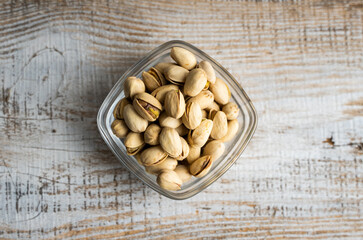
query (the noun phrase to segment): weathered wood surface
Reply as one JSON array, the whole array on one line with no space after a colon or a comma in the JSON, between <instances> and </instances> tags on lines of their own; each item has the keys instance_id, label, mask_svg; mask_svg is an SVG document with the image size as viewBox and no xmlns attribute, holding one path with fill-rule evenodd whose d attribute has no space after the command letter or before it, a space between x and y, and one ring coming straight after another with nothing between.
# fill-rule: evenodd
<instances>
[{"instance_id":1,"label":"weathered wood surface","mask_svg":"<svg viewBox=\"0 0 363 240\"><path fill-rule=\"evenodd\" d=\"M288 239L363 238L363 1L265 1L261 2L205 1L40 1L4 1L0 3L0 207L0 238L46 239L85 238L97 239L114 238L141 239L163 238L178 239L205 238ZM238 79L255 104L259 115L259 125L254 138L240 159L224 176L203 192L186 201L175 201L162 197L143 184L126 170L114 157L103 142L96 128L96 116L99 106L113 85L126 69L151 49L170 39L182 39L198 46L219 61Z\"/></svg>"}]
</instances>

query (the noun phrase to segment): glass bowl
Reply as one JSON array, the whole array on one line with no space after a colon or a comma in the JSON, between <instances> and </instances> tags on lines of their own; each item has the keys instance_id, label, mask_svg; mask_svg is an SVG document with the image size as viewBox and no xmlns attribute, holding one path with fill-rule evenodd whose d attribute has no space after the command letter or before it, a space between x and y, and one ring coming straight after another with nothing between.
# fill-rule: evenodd
<instances>
[{"instance_id":1,"label":"glass bowl","mask_svg":"<svg viewBox=\"0 0 363 240\"><path fill-rule=\"evenodd\" d=\"M254 133L257 125L257 113L251 101L243 89L230 73L212 58L202 51L191 44L182 41L174 40L165 43L153 50L127 70L114 86L105 99L98 112L97 121L98 127L102 137L111 150L115 155L126 167L130 171L134 174L147 185L159 193L172 199L180 200L188 198L200 192L214 182L226 172L239 157L248 144ZM229 87L232 95L231 100L239 106L240 112L238 117L239 129L234 139L224 144L226 146L224 154L220 158L213 162L212 168L204 177L200 178L193 177L189 182L183 184L181 190L177 191L170 191L162 189L156 182L156 176L146 173L143 166L139 165L135 158L126 154L126 149L122 141L113 134L111 128L111 124L114 119L113 114L113 110L118 101L124 97L123 85L126 78L130 76L136 76L140 78L143 71L147 70L158 63L163 61L174 62L170 57L170 51L172 47L183 47L196 55L198 61L205 60L209 61L215 70L216 76L224 80Z\"/></svg>"}]
</instances>

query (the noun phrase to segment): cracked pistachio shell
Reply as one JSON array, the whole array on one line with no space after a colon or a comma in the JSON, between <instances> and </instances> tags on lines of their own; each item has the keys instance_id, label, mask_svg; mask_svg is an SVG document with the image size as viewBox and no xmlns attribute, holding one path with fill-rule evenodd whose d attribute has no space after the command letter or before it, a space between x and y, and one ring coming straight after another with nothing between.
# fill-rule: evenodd
<instances>
[{"instance_id":1,"label":"cracked pistachio shell","mask_svg":"<svg viewBox=\"0 0 363 240\"><path fill-rule=\"evenodd\" d=\"M162 113L159 118L159 122L161 127L178 128L181 124L182 126L182 120L181 118L177 119L173 118L169 116L167 116L166 112L162 112Z\"/></svg>"},{"instance_id":2,"label":"cracked pistachio shell","mask_svg":"<svg viewBox=\"0 0 363 240\"><path fill-rule=\"evenodd\" d=\"M162 149L160 145L143 150L140 156L140 160L144 166L150 166L162 163L168 156L168 154Z\"/></svg>"},{"instance_id":3,"label":"cracked pistachio shell","mask_svg":"<svg viewBox=\"0 0 363 240\"><path fill-rule=\"evenodd\" d=\"M175 63L167 62L161 62L157 64L153 67L159 71L159 72L164 73L165 69L170 66L173 66L177 65Z\"/></svg>"},{"instance_id":4,"label":"cracked pistachio shell","mask_svg":"<svg viewBox=\"0 0 363 240\"><path fill-rule=\"evenodd\" d=\"M224 137L220 139L220 141L225 142L227 142L233 139L238 131L239 127L239 124L237 119L233 119L235 120L228 121L228 129L227 133Z\"/></svg>"},{"instance_id":5,"label":"cracked pistachio shell","mask_svg":"<svg viewBox=\"0 0 363 240\"><path fill-rule=\"evenodd\" d=\"M173 170L176 172L183 182L184 183L190 180L192 176L189 171L188 167L184 165L179 165Z\"/></svg>"},{"instance_id":6,"label":"cracked pistachio shell","mask_svg":"<svg viewBox=\"0 0 363 240\"><path fill-rule=\"evenodd\" d=\"M144 139L145 143L149 144L150 145L159 145L159 135L161 131L161 127L159 125L155 124L150 124L147 128L144 133Z\"/></svg>"},{"instance_id":7,"label":"cracked pistachio shell","mask_svg":"<svg viewBox=\"0 0 363 240\"><path fill-rule=\"evenodd\" d=\"M202 110L202 119L208 118L208 112L206 110Z\"/></svg>"},{"instance_id":8,"label":"cracked pistachio shell","mask_svg":"<svg viewBox=\"0 0 363 240\"><path fill-rule=\"evenodd\" d=\"M189 132L189 130L182 124L178 127L174 129L178 132L178 133L180 136L184 136L188 134Z\"/></svg>"},{"instance_id":9,"label":"cracked pistachio shell","mask_svg":"<svg viewBox=\"0 0 363 240\"><path fill-rule=\"evenodd\" d=\"M180 66L188 70L195 68L197 61L195 55L191 52L183 48L179 47L172 47L170 55L176 63L177 62Z\"/></svg>"},{"instance_id":10,"label":"cracked pistachio shell","mask_svg":"<svg viewBox=\"0 0 363 240\"><path fill-rule=\"evenodd\" d=\"M118 138L122 138L126 137L126 136L129 131L129 130L124 120L116 119L112 122L111 127L112 131Z\"/></svg>"},{"instance_id":11,"label":"cracked pistachio shell","mask_svg":"<svg viewBox=\"0 0 363 240\"><path fill-rule=\"evenodd\" d=\"M228 120L233 120L237 118L239 113L239 109L236 103L232 102L231 102L227 103L227 104L223 106L222 110L226 115Z\"/></svg>"},{"instance_id":12,"label":"cracked pistachio shell","mask_svg":"<svg viewBox=\"0 0 363 240\"><path fill-rule=\"evenodd\" d=\"M137 133L144 132L146 129L148 125L148 121L142 117L135 111L134 107L130 104L129 104L125 106L123 112L124 120L126 124L130 130Z\"/></svg>"},{"instance_id":13,"label":"cracked pistachio shell","mask_svg":"<svg viewBox=\"0 0 363 240\"><path fill-rule=\"evenodd\" d=\"M140 133L138 133L130 132L126 137L124 144L126 148L128 156L129 155L134 155L138 153L145 145L144 138L143 140L143 135Z\"/></svg>"},{"instance_id":14,"label":"cracked pistachio shell","mask_svg":"<svg viewBox=\"0 0 363 240\"><path fill-rule=\"evenodd\" d=\"M210 84L209 89L214 95L214 100L219 104L224 105L228 103L230 98L231 98L231 94L229 88L225 82L219 78L216 78L216 80L215 84Z\"/></svg>"},{"instance_id":15,"label":"cracked pistachio shell","mask_svg":"<svg viewBox=\"0 0 363 240\"><path fill-rule=\"evenodd\" d=\"M220 109L219 105L215 102L213 101L212 103L205 108L205 110L209 112L209 111L213 110L218 111L220 111Z\"/></svg>"},{"instance_id":16,"label":"cracked pistachio shell","mask_svg":"<svg viewBox=\"0 0 363 240\"><path fill-rule=\"evenodd\" d=\"M142 74L142 77L145 85L148 92L152 92L153 91L157 88L161 86L166 84L166 81L163 75L160 71L153 67L148 70L150 71L145 72L145 70Z\"/></svg>"},{"instance_id":17,"label":"cracked pistachio shell","mask_svg":"<svg viewBox=\"0 0 363 240\"><path fill-rule=\"evenodd\" d=\"M167 114L172 117L177 119L182 117L183 113L184 115L185 107L185 102L184 97L180 90L176 90L178 91L170 91L166 94L165 99L164 107Z\"/></svg>"},{"instance_id":18,"label":"cracked pistachio shell","mask_svg":"<svg viewBox=\"0 0 363 240\"><path fill-rule=\"evenodd\" d=\"M212 115L215 115L211 118L213 121L213 127L210 136L214 139L220 139L226 135L228 130L228 123L226 115L223 111L215 111L215 114Z\"/></svg>"},{"instance_id":19,"label":"cracked pistachio shell","mask_svg":"<svg viewBox=\"0 0 363 240\"><path fill-rule=\"evenodd\" d=\"M189 164L191 164L197 159L201 156L201 147L194 146L190 146L189 149L189 153L187 157L187 160Z\"/></svg>"},{"instance_id":20,"label":"cracked pistachio shell","mask_svg":"<svg viewBox=\"0 0 363 240\"><path fill-rule=\"evenodd\" d=\"M208 155L200 157L196 160L190 165L190 169L189 169L191 174L196 177L202 177L206 175L209 171L212 165L212 157Z\"/></svg>"},{"instance_id":21,"label":"cracked pistachio shell","mask_svg":"<svg viewBox=\"0 0 363 240\"><path fill-rule=\"evenodd\" d=\"M214 84L216 80L216 77L215 72L211 64L207 61L202 61L198 64L198 68L200 68L204 70L207 76L207 78L208 82Z\"/></svg>"},{"instance_id":22,"label":"cracked pistachio shell","mask_svg":"<svg viewBox=\"0 0 363 240\"><path fill-rule=\"evenodd\" d=\"M126 98L130 98L132 99L134 95L135 95L138 93L145 92L145 85L143 81L137 77L131 76L126 79L124 83L124 90L125 96Z\"/></svg>"},{"instance_id":23,"label":"cracked pistachio shell","mask_svg":"<svg viewBox=\"0 0 363 240\"><path fill-rule=\"evenodd\" d=\"M189 71L182 67L175 65L174 66L170 66L166 68L164 74L166 79L170 82L177 85L181 85L180 86L184 84Z\"/></svg>"},{"instance_id":24,"label":"cracked pistachio shell","mask_svg":"<svg viewBox=\"0 0 363 240\"><path fill-rule=\"evenodd\" d=\"M166 85L159 87L152 92L151 95L155 97L161 104L164 104L165 97L168 92L171 91L178 91L179 89L180 88L176 85L169 84L167 85Z\"/></svg>"},{"instance_id":25,"label":"cracked pistachio shell","mask_svg":"<svg viewBox=\"0 0 363 240\"><path fill-rule=\"evenodd\" d=\"M160 144L163 149L172 157L177 157L181 155L182 153L182 145L180 137L176 130L172 128L163 128L160 134L159 139Z\"/></svg>"},{"instance_id":26,"label":"cracked pistachio shell","mask_svg":"<svg viewBox=\"0 0 363 240\"><path fill-rule=\"evenodd\" d=\"M166 190L171 190L173 191L180 190L183 182L180 178L177 173L171 170L162 170L158 176L157 178L157 182L161 188L165 189Z\"/></svg>"},{"instance_id":27,"label":"cracked pistachio shell","mask_svg":"<svg viewBox=\"0 0 363 240\"><path fill-rule=\"evenodd\" d=\"M184 138L180 137L182 148L182 153L178 156L174 158L180 161L184 160L189 154L189 146L187 142Z\"/></svg>"},{"instance_id":28,"label":"cracked pistachio shell","mask_svg":"<svg viewBox=\"0 0 363 240\"><path fill-rule=\"evenodd\" d=\"M186 78L183 90L183 93L186 95L191 96L193 97L197 95L203 90L207 83L207 76L203 69L199 68L196 68L189 72L189 73Z\"/></svg>"},{"instance_id":29,"label":"cracked pistachio shell","mask_svg":"<svg viewBox=\"0 0 363 240\"><path fill-rule=\"evenodd\" d=\"M203 150L203 156L207 155L211 155L212 161L218 160L217 159L222 156L225 150L225 146L224 143L219 140L213 140L206 144L206 145Z\"/></svg>"},{"instance_id":30,"label":"cracked pistachio shell","mask_svg":"<svg viewBox=\"0 0 363 240\"><path fill-rule=\"evenodd\" d=\"M203 90L197 95L189 99L188 102L194 102L198 103L201 109L205 109L210 105L212 104L214 100L214 96L213 93L208 90Z\"/></svg>"},{"instance_id":31,"label":"cracked pistachio shell","mask_svg":"<svg viewBox=\"0 0 363 240\"><path fill-rule=\"evenodd\" d=\"M133 101L133 105L138 114L144 118L149 121L154 121L159 117L160 113L162 110L162 106L158 100L154 97L148 93L144 92L142 93L136 94Z\"/></svg>"},{"instance_id":32,"label":"cracked pistachio shell","mask_svg":"<svg viewBox=\"0 0 363 240\"><path fill-rule=\"evenodd\" d=\"M182 121L186 128L194 130L197 126L199 126L202 120L202 111L198 103L194 102L188 102L186 105L184 114L182 117Z\"/></svg>"},{"instance_id":33,"label":"cracked pistachio shell","mask_svg":"<svg viewBox=\"0 0 363 240\"><path fill-rule=\"evenodd\" d=\"M125 98L124 98L120 100L115 107L113 113L114 117L118 119L124 119L123 116L123 111L124 107L128 104L130 104L130 102Z\"/></svg>"},{"instance_id":34,"label":"cracked pistachio shell","mask_svg":"<svg viewBox=\"0 0 363 240\"><path fill-rule=\"evenodd\" d=\"M176 167L178 163L178 161L177 160L170 157L167 157L162 163L150 166L146 166L145 168L146 172L153 175L157 175L163 170L174 170Z\"/></svg>"},{"instance_id":35,"label":"cracked pistachio shell","mask_svg":"<svg viewBox=\"0 0 363 240\"><path fill-rule=\"evenodd\" d=\"M192 146L202 147L207 141L211 133L213 126L213 121L208 119L203 119L201 123L198 127L193 130L189 132L188 137L188 143Z\"/></svg>"}]
</instances>

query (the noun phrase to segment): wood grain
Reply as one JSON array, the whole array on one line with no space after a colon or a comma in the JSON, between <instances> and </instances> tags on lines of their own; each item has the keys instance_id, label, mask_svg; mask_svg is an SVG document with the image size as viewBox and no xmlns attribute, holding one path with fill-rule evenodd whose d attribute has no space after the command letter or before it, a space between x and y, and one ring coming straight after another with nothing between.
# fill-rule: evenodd
<instances>
[{"instance_id":1,"label":"wood grain","mask_svg":"<svg viewBox=\"0 0 363 240\"><path fill-rule=\"evenodd\" d=\"M298 239L359 239L363 238L363 7L362 1L165 1L54 1L4 1L0 2L0 210L0 239L7 239L144 239ZM96 115L99 107L112 86L127 68L153 48L170 39L180 39L190 42L214 57L238 79L254 103L259 115L259 125L255 136L240 159L223 177L203 192L186 201L174 201L160 196L127 171L114 157L103 142L96 128Z\"/></svg>"}]
</instances>

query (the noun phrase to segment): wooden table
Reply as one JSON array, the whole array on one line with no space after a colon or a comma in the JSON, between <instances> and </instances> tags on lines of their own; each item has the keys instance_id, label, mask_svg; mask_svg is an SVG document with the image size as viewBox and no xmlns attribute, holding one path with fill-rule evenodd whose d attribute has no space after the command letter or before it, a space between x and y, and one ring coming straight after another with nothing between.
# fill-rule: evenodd
<instances>
[{"instance_id":1,"label":"wooden table","mask_svg":"<svg viewBox=\"0 0 363 240\"><path fill-rule=\"evenodd\" d=\"M75 238L180 239L205 238L288 239L363 238L363 1L251 1L245 2L223 1L70 1L4 1L0 3L0 225L0 239L60 239ZM182 39L195 45L214 57L238 79L254 103L259 115L259 125L253 139L239 160L224 176L203 192L188 200L176 201L160 196L127 171L111 153L99 135L96 124L96 114L105 96L125 70L150 50L171 39Z\"/></svg>"}]
</instances>

